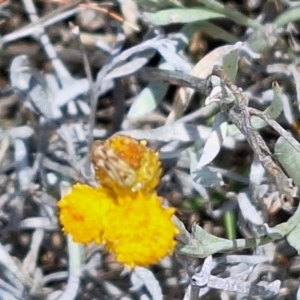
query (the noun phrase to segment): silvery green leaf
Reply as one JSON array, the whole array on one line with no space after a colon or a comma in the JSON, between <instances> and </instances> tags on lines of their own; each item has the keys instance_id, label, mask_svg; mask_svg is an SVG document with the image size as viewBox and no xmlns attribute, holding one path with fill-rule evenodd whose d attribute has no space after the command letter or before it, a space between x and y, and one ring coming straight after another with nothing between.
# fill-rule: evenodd
<instances>
[{"instance_id":1,"label":"silvery green leaf","mask_svg":"<svg viewBox=\"0 0 300 300\"><path fill-rule=\"evenodd\" d=\"M274 227L269 227L269 225L265 223L264 226L265 230L267 235L273 239L280 239L284 237L285 236L285 232L282 230L281 230L280 226L278 229L278 225Z\"/></svg>"},{"instance_id":2,"label":"silvery green leaf","mask_svg":"<svg viewBox=\"0 0 300 300\"><path fill-rule=\"evenodd\" d=\"M76 116L78 114L78 110L74 101L71 101L67 103L67 109L68 115L72 116Z\"/></svg>"},{"instance_id":3,"label":"silvery green leaf","mask_svg":"<svg viewBox=\"0 0 300 300\"><path fill-rule=\"evenodd\" d=\"M38 20L20 28L1 37L0 41L2 45L3 44L11 42L31 35L35 35L37 30L40 30L41 26L41 22L42 22L42 26L45 28L56 23L69 18L72 16L76 15L80 9L80 7L74 7L76 8L71 8L66 11L62 11L61 13L57 13L50 18L46 16L43 19L43 17Z\"/></svg>"},{"instance_id":4,"label":"silvery green leaf","mask_svg":"<svg viewBox=\"0 0 300 300\"><path fill-rule=\"evenodd\" d=\"M239 50L237 49L235 49L230 52L223 57L223 67L224 71L230 81L235 82L236 77L238 68L239 56Z\"/></svg>"},{"instance_id":5,"label":"silvery green leaf","mask_svg":"<svg viewBox=\"0 0 300 300\"><path fill-rule=\"evenodd\" d=\"M36 74L31 77L29 91L29 98L32 104L36 111L40 114L46 119L53 119L61 117L62 115L59 109L56 107L54 101L53 103L54 96L52 92L48 87L44 77L40 74Z\"/></svg>"},{"instance_id":6,"label":"silvery green leaf","mask_svg":"<svg viewBox=\"0 0 300 300\"><path fill-rule=\"evenodd\" d=\"M23 55L15 58L12 63L10 67L10 77L11 83L15 90L19 96L21 101L25 101L27 98L30 102L32 110L33 109L47 120L61 117L61 112L55 105L53 101L54 96L52 90L48 86L47 82L44 76L35 70L30 68L28 58Z\"/></svg>"},{"instance_id":7,"label":"silvery green leaf","mask_svg":"<svg viewBox=\"0 0 300 300\"><path fill-rule=\"evenodd\" d=\"M88 276L97 276L98 272L99 272L99 268L103 266L103 260L102 253L93 253L93 254L84 265L81 265L81 275L83 276L87 275Z\"/></svg>"},{"instance_id":8,"label":"silvery green leaf","mask_svg":"<svg viewBox=\"0 0 300 300\"><path fill-rule=\"evenodd\" d=\"M7 247L4 247L1 242L0 245L0 263L1 267L7 269L9 273L11 273L16 279L16 281L14 285L21 287L24 287L24 276L21 271L20 269L20 265L16 262L18 261L12 257L8 252Z\"/></svg>"},{"instance_id":9,"label":"silvery green leaf","mask_svg":"<svg viewBox=\"0 0 300 300\"><path fill-rule=\"evenodd\" d=\"M300 286L299 286L297 291L296 298L297 300L300 299Z\"/></svg>"},{"instance_id":10,"label":"silvery green leaf","mask_svg":"<svg viewBox=\"0 0 300 300\"><path fill-rule=\"evenodd\" d=\"M49 217L34 217L30 218L27 218L21 221L19 226L23 229L37 229L52 230L56 230L58 226L57 222L53 222Z\"/></svg>"},{"instance_id":11,"label":"silvery green leaf","mask_svg":"<svg viewBox=\"0 0 300 300\"><path fill-rule=\"evenodd\" d=\"M275 26L279 27L283 27L289 23L299 20L300 16L300 7L298 6L296 6L286 10L280 14L279 15L275 20L274 22Z\"/></svg>"},{"instance_id":12,"label":"silvery green leaf","mask_svg":"<svg viewBox=\"0 0 300 300\"><path fill-rule=\"evenodd\" d=\"M155 52L152 50L154 49L160 52L165 61L170 63L176 65L179 70L189 71L191 67L182 57L178 55L176 49L177 41L173 40L162 39L154 42L151 44L147 44L148 48L142 51L137 52L131 59L132 60L125 62L124 60L122 65L114 67L106 76L106 80L125 76L131 74L135 72L145 65L154 54Z\"/></svg>"},{"instance_id":13,"label":"silvery green leaf","mask_svg":"<svg viewBox=\"0 0 300 300\"><path fill-rule=\"evenodd\" d=\"M273 99L270 105L271 106L268 106L264 112L267 115L272 119L277 119L277 118L281 113L283 109L282 94L282 88L276 83L274 83L272 87L273 93ZM252 126L253 126L258 129L259 129L266 126L266 123L261 119L257 117L253 116L251 119Z\"/></svg>"},{"instance_id":14,"label":"silvery green leaf","mask_svg":"<svg viewBox=\"0 0 300 300\"><path fill-rule=\"evenodd\" d=\"M26 126L19 126L21 127L16 127L8 129L6 132L12 139L22 139L20 140L26 139L30 137L34 134L34 131L32 127Z\"/></svg>"},{"instance_id":15,"label":"silvery green leaf","mask_svg":"<svg viewBox=\"0 0 300 300\"><path fill-rule=\"evenodd\" d=\"M24 291L21 291L17 289L10 285L6 284L6 282L2 282L2 278L0 281L2 287L5 287L5 289L3 288L0 289L2 299L13 300L21 300L24 296Z\"/></svg>"},{"instance_id":16,"label":"silvery green leaf","mask_svg":"<svg viewBox=\"0 0 300 300\"><path fill-rule=\"evenodd\" d=\"M25 91L25 92L29 89L29 85L31 76L28 57L25 55L21 55L14 58L10 66L10 81L13 88L18 91Z\"/></svg>"},{"instance_id":17,"label":"silvery green leaf","mask_svg":"<svg viewBox=\"0 0 300 300\"><path fill-rule=\"evenodd\" d=\"M143 286L147 289L152 299L162 300L163 298L162 291L158 281L157 281L155 277L151 271L145 268L140 267L136 267L132 273L131 276L131 281L133 285L132 290L138 290Z\"/></svg>"},{"instance_id":18,"label":"silvery green leaf","mask_svg":"<svg viewBox=\"0 0 300 300\"><path fill-rule=\"evenodd\" d=\"M81 244L79 243L75 243L70 235L68 235L67 238L68 243L69 265L69 271L67 284L62 294L57 297L58 300L64 300L75 299L78 294L78 291L80 287L80 278L82 274L82 264L83 248Z\"/></svg>"},{"instance_id":19,"label":"silvery green leaf","mask_svg":"<svg viewBox=\"0 0 300 300\"><path fill-rule=\"evenodd\" d=\"M240 42L235 43L237 44L231 45L227 45L216 48L204 56L194 67L191 73L191 75L195 76L202 79L207 79L211 74L215 65L223 66L222 65L224 56L225 56L235 50L241 48L243 44Z\"/></svg>"},{"instance_id":20,"label":"silvery green leaf","mask_svg":"<svg viewBox=\"0 0 300 300\"><path fill-rule=\"evenodd\" d=\"M79 96L87 94L89 90L90 86L89 81L86 79L73 79L66 81L61 89L59 89L55 96L54 103L57 107L62 107L71 101L75 100Z\"/></svg>"},{"instance_id":21,"label":"silvery green leaf","mask_svg":"<svg viewBox=\"0 0 300 300\"><path fill-rule=\"evenodd\" d=\"M195 189L197 192L205 202L209 202L210 200L210 198L207 190L202 186L194 181L193 180L189 174L176 170L175 173L176 176L181 183L182 185L183 190L183 194L184 196L189 195L191 195L192 189ZM184 190L186 190L186 194L185 192Z\"/></svg>"},{"instance_id":22,"label":"silvery green leaf","mask_svg":"<svg viewBox=\"0 0 300 300\"><path fill-rule=\"evenodd\" d=\"M139 118L151 112L158 106L168 90L169 84L161 82L152 82L137 96L135 97L134 102L131 107L127 115L128 119L132 119ZM189 71L191 67L190 67L189 63L182 59L177 53L184 48L185 44L183 33L180 37L176 36L169 37L173 40L167 43L167 42L162 43L157 46L157 49L163 57L160 62L158 68L164 70L184 70ZM179 40L175 43L173 42L176 38Z\"/></svg>"},{"instance_id":23,"label":"silvery green leaf","mask_svg":"<svg viewBox=\"0 0 300 300\"><path fill-rule=\"evenodd\" d=\"M191 142L197 140L206 139L208 136L210 131L207 127L199 125L199 126L181 123L173 123L175 124L166 125L155 129L145 130L128 130L119 132L119 134L124 135L128 135L136 139L144 139L152 141L156 141L169 142L174 141L187 142Z\"/></svg>"},{"instance_id":24,"label":"silvery green leaf","mask_svg":"<svg viewBox=\"0 0 300 300\"><path fill-rule=\"evenodd\" d=\"M159 45L162 43L167 42L165 41L170 42L166 39L162 38L162 36L157 36L153 38L145 41L122 52L114 57L109 65L109 69L111 70L116 66L128 60L135 55L136 55L150 49L154 49Z\"/></svg>"},{"instance_id":25,"label":"silvery green leaf","mask_svg":"<svg viewBox=\"0 0 300 300\"><path fill-rule=\"evenodd\" d=\"M184 255L190 255L196 257L204 258L212 254L223 251L227 249L227 250L233 247L233 241L217 237L209 233L202 229L199 225L193 224L193 231L188 245L179 245L178 252Z\"/></svg>"},{"instance_id":26,"label":"silvery green leaf","mask_svg":"<svg viewBox=\"0 0 300 300\"><path fill-rule=\"evenodd\" d=\"M210 289L208 287L204 287L200 288L196 286L192 286L191 283L187 288L185 292L185 294L183 300L193 300L200 299L209 292Z\"/></svg>"},{"instance_id":27,"label":"silvery green leaf","mask_svg":"<svg viewBox=\"0 0 300 300\"><path fill-rule=\"evenodd\" d=\"M247 194L245 193L240 193L237 195L238 203L239 207L244 218L246 220L252 224L258 226L262 226L264 223L264 221L261 216L258 212L256 207L251 202Z\"/></svg>"},{"instance_id":28,"label":"silvery green leaf","mask_svg":"<svg viewBox=\"0 0 300 300\"><path fill-rule=\"evenodd\" d=\"M20 139L15 139L14 144L14 159L17 170L17 174L20 190L23 191L27 190L30 188L32 176L32 169L29 167L28 162L28 153L26 145L24 141Z\"/></svg>"},{"instance_id":29,"label":"silvery green leaf","mask_svg":"<svg viewBox=\"0 0 300 300\"><path fill-rule=\"evenodd\" d=\"M139 95L135 97L133 104L131 106L127 116L128 119L134 119L142 117L153 111L158 106L165 95L168 89L169 85L164 83L156 82L151 83L145 88L142 91ZM159 69L168 70L175 70L169 63L163 62L159 65Z\"/></svg>"},{"instance_id":30,"label":"silvery green leaf","mask_svg":"<svg viewBox=\"0 0 300 300\"><path fill-rule=\"evenodd\" d=\"M169 0L165 1L155 0L138 0L136 1L138 5L141 5L147 9L151 9L155 8L156 10L158 9L162 9L168 7L182 7L183 5L183 1L179 0ZM120 1L122 0L118 0Z\"/></svg>"},{"instance_id":31,"label":"silvery green leaf","mask_svg":"<svg viewBox=\"0 0 300 300\"><path fill-rule=\"evenodd\" d=\"M224 182L222 176L219 172L211 171L209 168L205 167L200 168L202 169L196 170L192 173L191 174L195 182L205 187L219 187L224 185Z\"/></svg>"},{"instance_id":32,"label":"silvery green leaf","mask_svg":"<svg viewBox=\"0 0 300 300\"><path fill-rule=\"evenodd\" d=\"M251 164L250 172L249 176L251 192L251 198L252 198L254 202L259 198L260 198L260 194L263 190L264 186L262 184L263 179L266 172L264 168L259 161L255 158L254 158L252 163Z\"/></svg>"},{"instance_id":33,"label":"silvery green leaf","mask_svg":"<svg viewBox=\"0 0 300 300\"><path fill-rule=\"evenodd\" d=\"M198 8L178 8L163 10L153 13L144 13L145 17L153 24L157 26L162 26L174 23L187 23L216 18L224 18L224 15L217 13L205 8Z\"/></svg>"},{"instance_id":34,"label":"silvery green leaf","mask_svg":"<svg viewBox=\"0 0 300 300\"><path fill-rule=\"evenodd\" d=\"M56 76L50 73L48 73L44 75L45 80L49 89L53 92L54 95L56 95L60 88L59 84L57 80Z\"/></svg>"},{"instance_id":35,"label":"silvery green leaf","mask_svg":"<svg viewBox=\"0 0 300 300\"><path fill-rule=\"evenodd\" d=\"M33 233L31 238L32 242L31 245L30 250L27 255L23 261L22 265L22 269L23 273L29 274L33 274L35 272L36 266L39 256L39 252L40 248L45 236L45 231L42 229L35 229ZM42 276L41 272L40 275Z\"/></svg>"},{"instance_id":36,"label":"silvery green leaf","mask_svg":"<svg viewBox=\"0 0 300 300\"><path fill-rule=\"evenodd\" d=\"M300 233L300 224L298 224L287 237L287 240L290 245L297 250L298 254L300 254L300 237L299 239Z\"/></svg>"},{"instance_id":37,"label":"silvery green leaf","mask_svg":"<svg viewBox=\"0 0 300 300\"><path fill-rule=\"evenodd\" d=\"M109 54L113 51L113 46L109 43L112 42L106 39L99 39L95 41L95 47L99 50L103 51ZM111 36L113 40L113 35L111 35Z\"/></svg>"},{"instance_id":38,"label":"silvery green leaf","mask_svg":"<svg viewBox=\"0 0 300 300\"><path fill-rule=\"evenodd\" d=\"M266 51L272 49L278 40L279 36L279 34L278 27L273 23L268 23L255 30L246 42L247 46L253 51L257 53L262 54Z\"/></svg>"},{"instance_id":39,"label":"silvery green leaf","mask_svg":"<svg viewBox=\"0 0 300 300\"><path fill-rule=\"evenodd\" d=\"M252 284L246 283L245 288L247 289L248 287L249 292L246 293L248 294L252 294L250 295L258 297L261 299L269 299L274 297L278 295L280 289L281 283L281 281L280 280L276 280L272 282L262 286L263 285L257 284ZM243 292L242 290L236 292Z\"/></svg>"},{"instance_id":40,"label":"silvery green leaf","mask_svg":"<svg viewBox=\"0 0 300 300\"><path fill-rule=\"evenodd\" d=\"M282 235L278 232L287 231L286 227L289 227L293 225L288 225L284 224L283 228L278 229L276 228L269 228L269 230L273 231L275 235L274 237L267 236L263 236L258 238L240 239L228 239L220 238L211 234L207 232L198 225L194 223L192 226L192 232L190 236L187 234L185 239L181 239L176 250L179 254L188 255L195 257L203 258L215 253L248 248L255 247L259 245L263 245L271 242L275 239L282 237ZM278 227L279 225L275 226Z\"/></svg>"},{"instance_id":41,"label":"silvery green leaf","mask_svg":"<svg viewBox=\"0 0 300 300\"><path fill-rule=\"evenodd\" d=\"M101 128L103 129L99 129L95 128L93 130L93 135L94 139L103 139L108 136L108 132L107 129Z\"/></svg>"},{"instance_id":42,"label":"silvery green leaf","mask_svg":"<svg viewBox=\"0 0 300 300\"><path fill-rule=\"evenodd\" d=\"M110 90L114 87L114 82L112 79L108 80L105 79L112 66L112 62L110 62L102 67L98 73L97 76L96 80L96 84L95 84L97 88L96 93L97 97L99 97L101 96Z\"/></svg>"},{"instance_id":43,"label":"silvery green leaf","mask_svg":"<svg viewBox=\"0 0 300 300\"><path fill-rule=\"evenodd\" d=\"M191 280L191 284L192 286L205 287L208 285L210 279L211 271L213 268L213 260L211 255L209 255L204 261L204 262L200 271L195 273L192 277Z\"/></svg>"},{"instance_id":44,"label":"silvery green leaf","mask_svg":"<svg viewBox=\"0 0 300 300\"><path fill-rule=\"evenodd\" d=\"M236 49L238 49L242 46L242 42L238 42L234 45L227 45L218 47L201 58L198 62L193 68L190 74L197 77L201 79L207 79L212 73L214 66L217 65L221 66L223 61L223 57L227 54ZM189 88L185 88L181 87L179 91L179 99L181 103L186 105L189 102L195 91L194 89ZM225 88L227 97L221 101L225 102L233 102L235 98L233 96L231 92L228 88ZM216 100L210 99L212 101L220 101L220 96ZM222 86L221 84L217 84L213 87ZM225 96L225 92L220 94ZM207 105L208 100L204 103ZM221 91L222 92L222 88Z\"/></svg>"},{"instance_id":45,"label":"silvery green leaf","mask_svg":"<svg viewBox=\"0 0 300 300\"><path fill-rule=\"evenodd\" d=\"M222 83L219 77L213 75L213 76L209 77L213 88L210 94L205 100L205 105L208 105L214 102L220 103L222 100L222 103L226 103L227 104L232 103L235 101L235 97L230 89Z\"/></svg>"},{"instance_id":46,"label":"silvery green leaf","mask_svg":"<svg viewBox=\"0 0 300 300\"><path fill-rule=\"evenodd\" d=\"M288 69L291 73L293 77L293 81L295 86L296 95L295 99L296 98L298 103L298 107L299 107L300 97L300 73L296 64L290 64L288 68ZM291 108L291 101L285 97L285 98L283 101L284 109L284 113L286 118L289 122L289 124L293 124L295 119L294 114L294 109ZM283 66L286 68L286 65Z\"/></svg>"},{"instance_id":47,"label":"silvery green leaf","mask_svg":"<svg viewBox=\"0 0 300 300\"><path fill-rule=\"evenodd\" d=\"M264 297L269 297L267 298L273 297L279 293L281 285L281 281L280 280L276 280L272 282L267 285L266 290L266 296Z\"/></svg>"},{"instance_id":48,"label":"silvery green leaf","mask_svg":"<svg viewBox=\"0 0 300 300\"><path fill-rule=\"evenodd\" d=\"M197 157L197 153L194 148L193 150L191 147L188 151L190 158L190 173L194 181L204 187L218 187L224 185L224 182L221 173L217 171L213 171L211 170L207 167L202 167L201 169L197 169L197 161L198 161Z\"/></svg>"},{"instance_id":49,"label":"silvery green leaf","mask_svg":"<svg viewBox=\"0 0 300 300\"><path fill-rule=\"evenodd\" d=\"M294 122L295 118L294 113L294 109L292 105L291 100L286 94L282 94L283 112L285 118L290 125L292 125ZM298 95L300 95L300 82L299 85L299 93ZM298 96L297 97L297 99L299 99Z\"/></svg>"},{"instance_id":50,"label":"silvery green leaf","mask_svg":"<svg viewBox=\"0 0 300 300\"><path fill-rule=\"evenodd\" d=\"M165 41L157 45L155 48L160 54L166 62L173 66L177 70L185 73L189 73L190 72L192 67L190 63L185 60L182 56L178 54L179 50L183 48L184 42L184 36L181 32L176 35L170 36L171 41Z\"/></svg>"},{"instance_id":51,"label":"silvery green leaf","mask_svg":"<svg viewBox=\"0 0 300 300\"><path fill-rule=\"evenodd\" d=\"M80 142L81 143L86 141L86 132L85 132L83 127L82 124L78 123L75 123L73 129L75 134L74 139L76 143Z\"/></svg>"},{"instance_id":52,"label":"silvery green leaf","mask_svg":"<svg viewBox=\"0 0 300 300\"><path fill-rule=\"evenodd\" d=\"M264 177L265 171L265 170L261 164L257 159L254 159L251 165L249 177L251 185L254 186L260 186Z\"/></svg>"},{"instance_id":53,"label":"silvery green leaf","mask_svg":"<svg viewBox=\"0 0 300 300\"><path fill-rule=\"evenodd\" d=\"M300 153L289 143L282 137L280 137L275 144L274 153L276 157L286 172L293 181L297 186L300 186L300 172L299 174L300 166Z\"/></svg>"},{"instance_id":54,"label":"silvery green leaf","mask_svg":"<svg viewBox=\"0 0 300 300\"><path fill-rule=\"evenodd\" d=\"M142 117L154 111L161 102L167 91L169 87L168 84L157 82L153 83L151 83L145 88L142 91L137 97L135 97L134 101L128 113L127 118L130 119L137 119Z\"/></svg>"},{"instance_id":55,"label":"silvery green leaf","mask_svg":"<svg viewBox=\"0 0 300 300\"><path fill-rule=\"evenodd\" d=\"M144 53L142 57L135 57L130 61L121 65L121 66L115 68L106 76L106 80L122 77L132 74L143 67L149 60L154 54L155 52L150 50L148 53Z\"/></svg>"},{"instance_id":56,"label":"silvery green leaf","mask_svg":"<svg viewBox=\"0 0 300 300\"><path fill-rule=\"evenodd\" d=\"M223 142L226 136L228 123L227 124L228 119L226 114L225 114L221 112L219 113L218 113L214 121L212 128L212 130L206 142L204 147L203 152L198 163L197 164L197 169L201 170L200 169L208 164L216 157L220 150Z\"/></svg>"},{"instance_id":57,"label":"silvery green leaf","mask_svg":"<svg viewBox=\"0 0 300 300\"><path fill-rule=\"evenodd\" d=\"M87 116L91 114L91 110L89 105L88 105L86 101L80 100L78 100L77 103L78 107L79 107L83 114L87 115Z\"/></svg>"},{"instance_id":58,"label":"silvery green leaf","mask_svg":"<svg viewBox=\"0 0 300 300\"><path fill-rule=\"evenodd\" d=\"M115 87L115 83L114 82L111 78L110 80L102 79L104 80L99 83L99 87L97 91L97 97L103 96L106 93L111 90Z\"/></svg>"},{"instance_id":59,"label":"silvery green leaf","mask_svg":"<svg viewBox=\"0 0 300 300\"><path fill-rule=\"evenodd\" d=\"M238 37L221 27L216 25L211 22L205 21L195 23L189 24L187 26L191 25L196 27L198 31L200 31L214 38L215 39L219 39L224 41L230 44L234 44L234 43L238 42Z\"/></svg>"},{"instance_id":60,"label":"silvery green leaf","mask_svg":"<svg viewBox=\"0 0 300 300\"><path fill-rule=\"evenodd\" d=\"M106 291L109 296L109 299L117 299L124 298L124 293L121 289L120 287L119 287L115 284L113 284L108 281L105 281L102 283L103 287ZM65 300L67 300L66 298Z\"/></svg>"},{"instance_id":61,"label":"silvery green leaf","mask_svg":"<svg viewBox=\"0 0 300 300\"><path fill-rule=\"evenodd\" d=\"M147 40L120 53L119 53L121 48L117 45L114 50L111 54L111 58L109 62L101 68L97 75L96 83L97 91L97 96L102 95L114 87L114 82L112 78L110 74L110 79L107 79L107 76L117 67L119 67L126 63L135 55L137 56L139 53L139 57L143 57L142 51L143 52L147 51L148 54L151 53L155 54L154 48L159 44L164 42L163 36L157 36L153 38L148 40ZM122 35L117 35L121 37L120 44L123 45L123 40ZM146 59L151 59L148 55Z\"/></svg>"},{"instance_id":62,"label":"silvery green leaf","mask_svg":"<svg viewBox=\"0 0 300 300\"><path fill-rule=\"evenodd\" d=\"M269 236L273 239L279 239L289 234L299 225L300 221L300 207L299 205L293 215L289 218L287 222L284 222L279 224L272 228L271 228L266 224L264 224L264 226L268 235Z\"/></svg>"},{"instance_id":63,"label":"silvery green leaf","mask_svg":"<svg viewBox=\"0 0 300 300\"><path fill-rule=\"evenodd\" d=\"M263 255L253 255L255 254L249 255L236 255L232 254L234 255L228 255L218 258L217 264L232 264L243 263L247 265L253 265L260 264L268 262L269 258Z\"/></svg>"}]
</instances>

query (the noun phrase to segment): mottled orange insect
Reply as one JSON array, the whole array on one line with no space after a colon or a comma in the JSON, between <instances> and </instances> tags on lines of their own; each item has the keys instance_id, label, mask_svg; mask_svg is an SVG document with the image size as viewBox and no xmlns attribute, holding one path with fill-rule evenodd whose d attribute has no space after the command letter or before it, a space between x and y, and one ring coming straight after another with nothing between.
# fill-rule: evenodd
<instances>
[{"instance_id":1,"label":"mottled orange insect","mask_svg":"<svg viewBox=\"0 0 300 300\"><path fill-rule=\"evenodd\" d=\"M142 191L151 192L156 188L159 182L162 171L158 153L147 147L147 141L138 141L128 136L117 135L105 141L94 141L91 150L91 159L96 175L96 179L98 183L113 190L128 189L133 192Z\"/></svg>"}]
</instances>

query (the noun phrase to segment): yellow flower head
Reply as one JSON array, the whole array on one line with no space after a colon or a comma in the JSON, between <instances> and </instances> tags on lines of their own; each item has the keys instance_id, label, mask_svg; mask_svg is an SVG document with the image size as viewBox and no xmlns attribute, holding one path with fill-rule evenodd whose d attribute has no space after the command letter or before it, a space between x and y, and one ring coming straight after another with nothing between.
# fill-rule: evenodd
<instances>
[{"instance_id":1,"label":"yellow flower head","mask_svg":"<svg viewBox=\"0 0 300 300\"><path fill-rule=\"evenodd\" d=\"M103 242L102 236L104 229L104 218L107 213L114 205L114 201L109 191L102 187L96 189L86 185L76 184L73 188L72 192L61 199L58 204L60 211L59 219L65 233L70 234L75 242L79 242L85 244L87 244L93 241L99 244Z\"/></svg>"},{"instance_id":2,"label":"yellow flower head","mask_svg":"<svg viewBox=\"0 0 300 300\"><path fill-rule=\"evenodd\" d=\"M97 141L93 142L91 157L95 170L97 181L102 185L98 188L93 188L86 185L76 184L70 194L63 197L58 204L60 211L59 219L65 233L70 234L75 242L87 244L91 242L104 243L107 250L114 253L119 261L131 267L140 266L145 266L156 263L165 256L172 253L176 244L174 237L179 231L172 221L172 216L175 212L175 208L163 208L161 200L154 191L159 182L161 171L160 161L157 153L147 147L145 142L139 142L129 137L123 136L115 136L103 142Z\"/></svg>"},{"instance_id":3,"label":"yellow flower head","mask_svg":"<svg viewBox=\"0 0 300 300\"><path fill-rule=\"evenodd\" d=\"M176 243L174 237L179 231L172 221L171 218L175 211L175 208L163 208L161 200L155 193L146 195L140 192L133 194L127 194L119 197L129 198L122 201L125 205L116 205L107 215L105 219L107 223L103 238L106 243L106 249L116 255L117 260L131 267L140 266L147 266L156 263L165 256L172 253Z\"/></svg>"},{"instance_id":4,"label":"yellow flower head","mask_svg":"<svg viewBox=\"0 0 300 300\"><path fill-rule=\"evenodd\" d=\"M160 164L158 153L147 147L145 141L139 142L127 136L115 136L103 142L101 141L94 141L92 145L91 154L92 163L95 170L97 181L103 186L112 189L117 193L123 190L129 190L133 192L141 191L148 192L152 192L157 186L159 182L161 174L161 162Z\"/></svg>"}]
</instances>

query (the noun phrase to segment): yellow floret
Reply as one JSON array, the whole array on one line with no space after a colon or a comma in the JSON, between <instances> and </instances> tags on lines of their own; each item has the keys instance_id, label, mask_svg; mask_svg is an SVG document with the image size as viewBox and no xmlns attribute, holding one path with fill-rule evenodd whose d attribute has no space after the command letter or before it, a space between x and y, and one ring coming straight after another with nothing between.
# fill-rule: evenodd
<instances>
[{"instance_id":1,"label":"yellow floret","mask_svg":"<svg viewBox=\"0 0 300 300\"><path fill-rule=\"evenodd\" d=\"M103 220L105 216L114 204L111 194L107 189L101 188L96 189L86 185L80 184L76 184L71 192L60 200L58 203L60 210L59 220L63 227L64 232L71 235L74 241L87 244L93 241L100 244L103 242L102 237L104 229L104 224Z\"/></svg>"},{"instance_id":2,"label":"yellow floret","mask_svg":"<svg viewBox=\"0 0 300 300\"><path fill-rule=\"evenodd\" d=\"M150 195L145 195L139 192L134 195L123 195L122 198L130 197L130 199L124 199L118 203L123 202L125 205L118 205L109 212L105 219L107 223L103 237L106 242L106 249L116 255L117 260L131 267L140 266L147 266L156 263L163 257L172 253L176 243L174 237L179 231L172 221L171 218L175 211L175 208L163 208L160 198L154 192Z\"/></svg>"}]
</instances>

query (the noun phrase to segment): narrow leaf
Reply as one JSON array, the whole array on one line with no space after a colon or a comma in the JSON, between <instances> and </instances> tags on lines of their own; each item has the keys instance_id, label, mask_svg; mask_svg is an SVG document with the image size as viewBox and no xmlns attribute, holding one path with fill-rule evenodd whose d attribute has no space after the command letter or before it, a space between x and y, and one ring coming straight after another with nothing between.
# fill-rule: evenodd
<instances>
[{"instance_id":1,"label":"narrow leaf","mask_svg":"<svg viewBox=\"0 0 300 300\"><path fill-rule=\"evenodd\" d=\"M230 44L234 44L234 43L238 42L238 38L232 34L221 27L218 26L210 22L206 21L202 21L200 22L187 24L183 30L189 30L191 29L187 27L195 28L194 32L195 31L201 31L201 32L206 34L214 39L219 39L224 41Z\"/></svg>"},{"instance_id":2,"label":"narrow leaf","mask_svg":"<svg viewBox=\"0 0 300 300\"><path fill-rule=\"evenodd\" d=\"M157 82L150 83L146 88L145 87L142 91L135 99L127 115L128 119L134 119L142 117L146 115L155 110L162 100L166 93L168 89L169 85L165 83ZM160 64L159 69L168 70L175 70L169 63L164 62Z\"/></svg>"},{"instance_id":3,"label":"narrow leaf","mask_svg":"<svg viewBox=\"0 0 300 300\"><path fill-rule=\"evenodd\" d=\"M300 232L300 224L298 224L287 237L287 240L289 244L297 250L298 254L300 253L300 238L299 240Z\"/></svg>"},{"instance_id":4,"label":"narrow leaf","mask_svg":"<svg viewBox=\"0 0 300 300\"><path fill-rule=\"evenodd\" d=\"M131 277L131 281L132 281L134 287L144 286L148 291L151 296L151 299L156 299L158 300L163 299L162 291L158 281L157 281L155 277L151 271L145 268L140 267L136 267L133 272Z\"/></svg>"},{"instance_id":5,"label":"narrow leaf","mask_svg":"<svg viewBox=\"0 0 300 300\"><path fill-rule=\"evenodd\" d=\"M206 167L204 167L199 170L194 171L194 173L192 173L193 179L195 182L205 187L210 187L210 188L223 186L224 184L224 182L221 174L222 173L213 171Z\"/></svg>"},{"instance_id":6,"label":"narrow leaf","mask_svg":"<svg viewBox=\"0 0 300 300\"><path fill-rule=\"evenodd\" d=\"M282 13L275 19L274 24L278 27L282 27L286 25L291 22L293 22L300 19L300 6L296 6L292 8L288 10L287 10Z\"/></svg>"},{"instance_id":7,"label":"narrow leaf","mask_svg":"<svg viewBox=\"0 0 300 300\"><path fill-rule=\"evenodd\" d=\"M300 153L282 137L281 137L276 141L274 152L275 150L275 155L278 160L283 167L286 172L292 179L294 183L298 186L300 186L300 172L299 174L300 166Z\"/></svg>"},{"instance_id":8,"label":"narrow leaf","mask_svg":"<svg viewBox=\"0 0 300 300\"><path fill-rule=\"evenodd\" d=\"M205 8L175 8L173 9L161 10L157 12L153 13L144 13L145 17L154 25L158 26L162 26L171 24L176 23L187 23L216 18L224 18L224 15L210 10Z\"/></svg>"},{"instance_id":9,"label":"narrow leaf","mask_svg":"<svg viewBox=\"0 0 300 300\"><path fill-rule=\"evenodd\" d=\"M239 53L238 49L236 49L227 54L223 57L223 68L228 78L229 79L233 82L235 82L235 80L237 73L238 67Z\"/></svg>"},{"instance_id":10,"label":"narrow leaf","mask_svg":"<svg viewBox=\"0 0 300 300\"><path fill-rule=\"evenodd\" d=\"M200 169L208 164L216 157L220 150L223 142L226 136L228 123L227 122L227 116L223 113L218 113L215 119L214 123L212 127L212 131L208 139L205 144L203 151L203 153L197 165L197 169Z\"/></svg>"}]
</instances>

